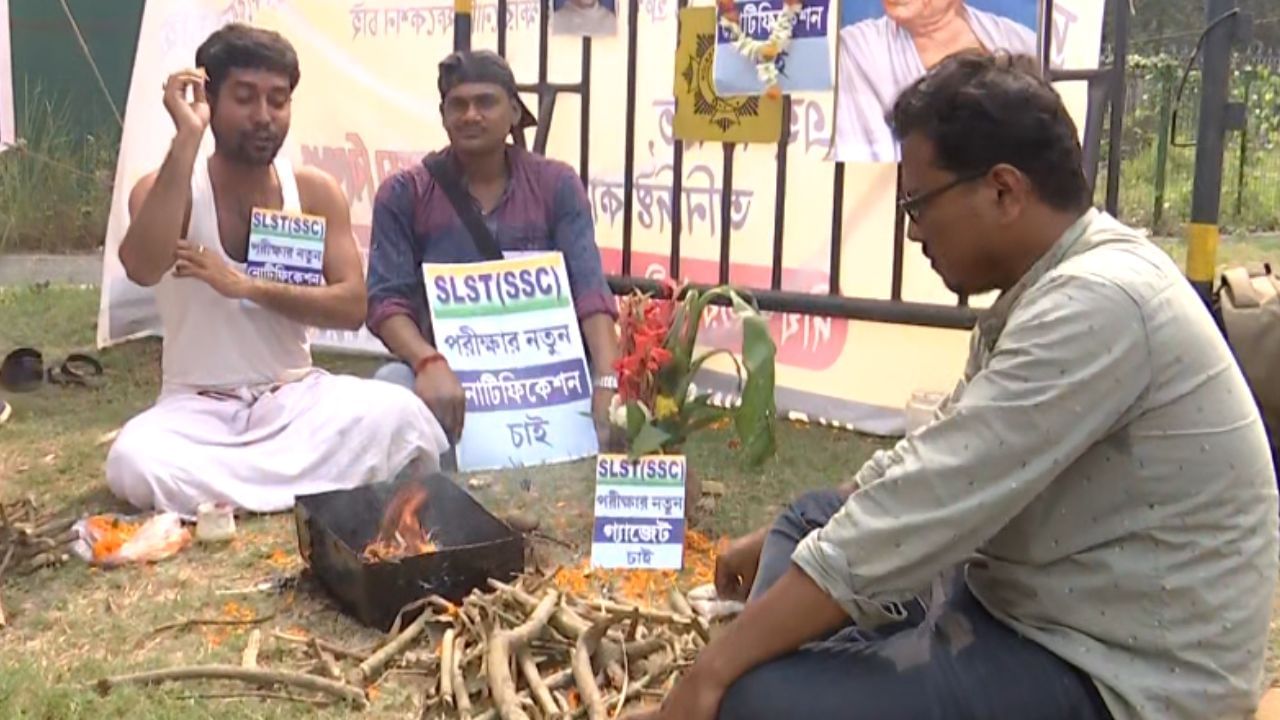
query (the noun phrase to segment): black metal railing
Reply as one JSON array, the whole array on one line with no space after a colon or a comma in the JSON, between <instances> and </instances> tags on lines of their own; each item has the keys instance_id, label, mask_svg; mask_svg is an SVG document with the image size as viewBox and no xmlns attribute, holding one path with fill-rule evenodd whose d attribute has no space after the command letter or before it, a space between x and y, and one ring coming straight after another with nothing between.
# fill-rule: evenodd
<instances>
[{"instance_id":1,"label":"black metal railing","mask_svg":"<svg viewBox=\"0 0 1280 720\"><path fill-rule=\"evenodd\" d=\"M889 299L846 296L842 290L844 188L846 167L837 162L833 176L828 287L826 295L782 290L788 155L790 142L791 98L784 100L782 130L778 140L771 270L769 287L740 287L754 296L762 310L877 322L947 328L970 328L977 317L964 296L958 296L954 305L912 302L902 300L906 221L901 211L896 211L893 235L892 274ZM1125 105L1125 70L1130 9L1128 0L1107 0L1115 31L1111 64L1094 69L1060 69L1048 71L1055 81L1089 83L1089 103L1083 142L1087 177L1092 185L1098 174L1105 114L1109 109L1107 146L1120 147ZM632 274L636 139L637 61L641 42L640 1L628 2L627 56L621 254L621 274L608 279L616 294L636 289L657 290L657 283ZM538 82L520 87L520 91L538 95L538 127L533 146L535 152L544 152L557 94L567 92L581 95L581 144L579 170L584 186L589 182L588 166L591 62L591 39L582 38L582 74L578 83L552 83L547 80L550 0L541 0ZM719 284L729 283L733 232L729 199L733 194L735 146L725 142L723 149L718 275ZM670 202L671 221L669 275L680 278L683 229L682 202ZM1119 153L1107 153L1106 209L1114 214L1119 203ZM680 198L683 191L684 143L676 138L673 145L671 198ZM1053 33L1047 28L1053 11L1053 0L1045 0L1042 15L1044 25L1042 54L1048 67ZM506 54L507 0L498 0L498 53ZM678 0L678 9L686 8L688 0Z\"/></svg>"}]
</instances>

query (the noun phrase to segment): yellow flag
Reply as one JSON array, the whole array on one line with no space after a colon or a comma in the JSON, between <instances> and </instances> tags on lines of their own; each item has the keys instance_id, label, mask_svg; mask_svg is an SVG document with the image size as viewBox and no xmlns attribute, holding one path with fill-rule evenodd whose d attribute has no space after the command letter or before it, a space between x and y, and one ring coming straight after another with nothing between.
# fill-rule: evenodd
<instances>
[{"instance_id":1,"label":"yellow flag","mask_svg":"<svg viewBox=\"0 0 1280 720\"><path fill-rule=\"evenodd\" d=\"M714 7L692 7L679 10L679 40L676 59L674 96L675 100L674 134L677 139L690 142L773 143L779 141L782 125L782 99L761 96L741 97L720 97L714 91L714 67L716 12Z\"/></svg>"}]
</instances>

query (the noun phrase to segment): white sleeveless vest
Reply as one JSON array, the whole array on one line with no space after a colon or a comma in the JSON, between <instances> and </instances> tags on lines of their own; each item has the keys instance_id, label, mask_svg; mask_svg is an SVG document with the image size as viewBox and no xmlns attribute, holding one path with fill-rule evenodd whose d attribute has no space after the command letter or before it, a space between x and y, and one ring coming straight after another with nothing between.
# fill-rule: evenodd
<instances>
[{"instance_id":1,"label":"white sleeveless vest","mask_svg":"<svg viewBox=\"0 0 1280 720\"><path fill-rule=\"evenodd\" d=\"M155 288L156 301L163 326L163 393L177 390L232 389L295 381L312 371L308 327L267 309L247 302L225 298L200 279L175 277L170 270ZM186 239L207 249L243 272L245 265L232 260L222 247L207 158L199 158L193 170L191 215ZM273 164L281 186L284 211L301 212L301 206L296 180L289 160L278 156Z\"/></svg>"}]
</instances>

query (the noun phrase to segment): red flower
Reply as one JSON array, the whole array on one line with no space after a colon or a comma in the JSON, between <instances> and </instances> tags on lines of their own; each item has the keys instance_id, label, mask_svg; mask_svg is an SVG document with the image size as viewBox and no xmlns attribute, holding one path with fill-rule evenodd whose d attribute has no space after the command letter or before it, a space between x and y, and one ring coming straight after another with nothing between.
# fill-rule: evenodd
<instances>
[{"instance_id":1,"label":"red flower","mask_svg":"<svg viewBox=\"0 0 1280 720\"><path fill-rule=\"evenodd\" d=\"M736 23L739 17L739 13L734 0L717 0L717 6L722 16Z\"/></svg>"}]
</instances>

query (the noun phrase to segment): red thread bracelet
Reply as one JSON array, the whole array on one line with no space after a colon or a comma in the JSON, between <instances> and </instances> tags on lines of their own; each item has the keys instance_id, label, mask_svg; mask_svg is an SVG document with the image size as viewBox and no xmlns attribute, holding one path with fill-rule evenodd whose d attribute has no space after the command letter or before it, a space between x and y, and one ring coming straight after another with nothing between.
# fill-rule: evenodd
<instances>
[{"instance_id":1,"label":"red thread bracelet","mask_svg":"<svg viewBox=\"0 0 1280 720\"><path fill-rule=\"evenodd\" d=\"M414 373L415 377L421 374L426 367L433 362L437 361L444 362L447 366L447 359L440 353L434 353L419 360L414 366Z\"/></svg>"}]
</instances>

